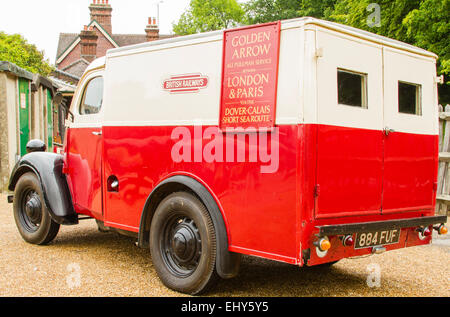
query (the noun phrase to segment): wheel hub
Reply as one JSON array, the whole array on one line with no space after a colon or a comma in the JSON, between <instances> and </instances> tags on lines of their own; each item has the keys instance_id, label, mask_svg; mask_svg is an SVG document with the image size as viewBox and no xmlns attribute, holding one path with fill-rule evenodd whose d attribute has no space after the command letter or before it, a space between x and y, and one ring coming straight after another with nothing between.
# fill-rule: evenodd
<instances>
[{"instance_id":1,"label":"wheel hub","mask_svg":"<svg viewBox=\"0 0 450 317\"><path fill-rule=\"evenodd\" d=\"M184 216L177 216L179 217L174 217L169 221L167 223L164 230L165 231L164 238L161 245L164 251L163 256L165 262L169 269L176 275L181 277L185 277L190 275L194 272L198 265L201 257L202 250L200 233L194 221Z\"/></svg>"},{"instance_id":2,"label":"wheel hub","mask_svg":"<svg viewBox=\"0 0 450 317\"><path fill-rule=\"evenodd\" d=\"M190 224L183 223L176 227L172 240L171 245L173 252L174 257L182 264L186 264L193 260L197 252L197 240L193 228L190 228Z\"/></svg>"},{"instance_id":3,"label":"wheel hub","mask_svg":"<svg viewBox=\"0 0 450 317\"><path fill-rule=\"evenodd\" d=\"M25 212L26 214L33 223L37 223L40 221L42 208L41 203L39 198L36 194L32 194L25 204Z\"/></svg>"}]
</instances>

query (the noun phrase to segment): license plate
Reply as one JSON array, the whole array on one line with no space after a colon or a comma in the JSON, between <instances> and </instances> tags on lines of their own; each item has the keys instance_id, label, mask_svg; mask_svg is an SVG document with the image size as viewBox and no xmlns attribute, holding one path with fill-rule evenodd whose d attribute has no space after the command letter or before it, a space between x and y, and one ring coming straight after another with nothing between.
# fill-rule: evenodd
<instances>
[{"instance_id":1,"label":"license plate","mask_svg":"<svg viewBox=\"0 0 450 317\"><path fill-rule=\"evenodd\" d=\"M367 248L369 247L385 245L398 243L399 241L401 229L392 229L390 230L385 230L369 232L359 233L356 234L355 243L355 249Z\"/></svg>"}]
</instances>

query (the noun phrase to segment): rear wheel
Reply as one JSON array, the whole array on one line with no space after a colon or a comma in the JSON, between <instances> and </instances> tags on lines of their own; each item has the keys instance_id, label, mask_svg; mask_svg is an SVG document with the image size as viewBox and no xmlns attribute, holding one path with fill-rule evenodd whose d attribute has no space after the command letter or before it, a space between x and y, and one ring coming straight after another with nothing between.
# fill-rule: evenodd
<instances>
[{"instance_id":1,"label":"rear wheel","mask_svg":"<svg viewBox=\"0 0 450 317\"><path fill-rule=\"evenodd\" d=\"M206 208L198 198L186 192L177 192L166 197L158 206L153 217L150 230L150 249L154 266L161 280L167 287L180 292L197 295L208 290L218 278L215 268L216 254L216 247L215 230L210 216Z\"/></svg>"},{"instance_id":2,"label":"rear wheel","mask_svg":"<svg viewBox=\"0 0 450 317\"><path fill-rule=\"evenodd\" d=\"M17 227L23 239L28 243L42 245L49 243L55 238L59 230L60 225L53 221L45 205L42 190L37 176L33 173L26 173L20 177L15 188L13 204L14 216Z\"/></svg>"}]
</instances>

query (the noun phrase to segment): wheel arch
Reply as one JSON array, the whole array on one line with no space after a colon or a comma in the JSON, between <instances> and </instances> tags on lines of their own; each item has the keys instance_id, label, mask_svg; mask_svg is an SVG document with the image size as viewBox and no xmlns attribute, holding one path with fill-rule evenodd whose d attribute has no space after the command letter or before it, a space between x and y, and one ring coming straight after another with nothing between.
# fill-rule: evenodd
<instances>
[{"instance_id":1,"label":"wheel arch","mask_svg":"<svg viewBox=\"0 0 450 317\"><path fill-rule=\"evenodd\" d=\"M149 239L150 227L153 215L160 202L166 197L172 193L179 191L185 191L190 193L199 198L206 207L211 217L215 228L217 245L216 270L220 277L225 278L232 278L238 274L240 262L240 254L235 253L228 251L228 235L227 228L224 217L218 203L206 186L192 177L184 175L174 175L160 182L153 190L147 199L142 212L138 238L138 245L145 248L149 246Z\"/></svg>"},{"instance_id":2,"label":"wheel arch","mask_svg":"<svg viewBox=\"0 0 450 317\"><path fill-rule=\"evenodd\" d=\"M8 187L8 190L13 191L15 190L15 187L20 177L26 173L30 172L35 174L38 178L41 184L42 182L39 174L32 165L29 165L25 163L19 166L18 163L11 174Z\"/></svg>"},{"instance_id":3,"label":"wheel arch","mask_svg":"<svg viewBox=\"0 0 450 317\"><path fill-rule=\"evenodd\" d=\"M28 172L34 173L40 182L44 198L44 203L52 218L57 223L67 225L78 224L78 217L74 210L72 202L71 196L65 176L62 172L63 162L62 155L45 152L33 152L22 157L15 166L11 174L8 187L9 191L14 191L17 183L22 175Z\"/></svg>"}]
</instances>

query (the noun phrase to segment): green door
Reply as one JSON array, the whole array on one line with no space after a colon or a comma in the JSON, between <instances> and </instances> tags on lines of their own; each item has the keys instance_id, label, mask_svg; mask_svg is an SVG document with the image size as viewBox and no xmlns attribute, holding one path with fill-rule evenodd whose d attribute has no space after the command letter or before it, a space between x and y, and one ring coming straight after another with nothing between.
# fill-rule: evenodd
<instances>
[{"instance_id":1,"label":"green door","mask_svg":"<svg viewBox=\"0 0 450 317\"><path fill-rule=\"evenodd\" d=\"M25 80L26 79L18 78L19 98L19 122L20 144L20 155L22 156L26 154L26 144L28 143L30 136L29 115L29 81Z\"/></svg>"},{"instance_id":2,"label":"green door","mask_svg":"<svg viewBox=\"0 0 450 317\"><path fill-rule=\"evenodd\" d=\"M48 147L48 151L52 151L53 145L53 111L52 98L51 94L49 90L47 90L47 127Z\"/></svg>"}]
</instances>

